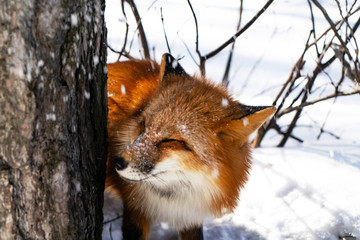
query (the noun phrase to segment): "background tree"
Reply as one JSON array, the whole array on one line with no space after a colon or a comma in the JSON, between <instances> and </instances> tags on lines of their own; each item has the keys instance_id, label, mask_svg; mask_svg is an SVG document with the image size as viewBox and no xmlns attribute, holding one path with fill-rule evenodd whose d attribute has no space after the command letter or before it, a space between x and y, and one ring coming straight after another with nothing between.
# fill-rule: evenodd
<instances>
[{"instance_id":1,"label":"background tree","mask_svg":"<svg viewBox=\"0 0 360 240\"><path fill-rule=\"evenodd\" d=\"M104 17L105 2L100 0L24 1L2 0L0 4L0 152L0 239L97 239L101 238L102 222L102 211L106 153L106 78L105 71L106 55Z\"/></svg>"}]
</instances>

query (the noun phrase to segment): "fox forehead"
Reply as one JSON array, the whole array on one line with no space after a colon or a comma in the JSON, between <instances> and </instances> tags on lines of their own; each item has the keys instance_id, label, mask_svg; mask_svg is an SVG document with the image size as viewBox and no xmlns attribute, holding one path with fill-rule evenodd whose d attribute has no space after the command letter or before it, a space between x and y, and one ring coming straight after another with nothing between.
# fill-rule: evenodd
<instances>
[{"instance_id":1,"label":"fox forehead","mask_svg":"<svg viewBox=\"0 0 360 240\"><path fill-rule=\"evenodd\" d=\"M160 85L158 90L149 103L143 110L143 115L145 120L148 124L167 125L167 128L171 128L171 124L175 130L181 130L190 129L192 130L204 128L205 129L216 129L220 125L224 124L233 119L230 119L238 109L238 103L234 102L226 90L207 81L202 79L194 78L189 79L177 76L169 76L174 78L171 85L164 87Z\"/></svg>"}]
</instances>

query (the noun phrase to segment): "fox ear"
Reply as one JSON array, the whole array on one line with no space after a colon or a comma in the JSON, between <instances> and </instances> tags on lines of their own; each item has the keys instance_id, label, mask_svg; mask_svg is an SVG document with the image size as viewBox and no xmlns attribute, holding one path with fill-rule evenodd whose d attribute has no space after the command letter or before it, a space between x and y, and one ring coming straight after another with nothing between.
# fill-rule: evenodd
<instances>
[{"instance_id":1,"label":"fox ear","mask_svg":"<svg viewBox=\"0 0 360 240\"><path fill-rule=\"evenodd\" d=\"M259 128L269 117L275 113L276 108L272 106L259 106L255 107L239 104L240 114L223 128L218 132L218 136L225 141L230 141L238 143L240 145L244 144L248 140L249 136Z\"/></svg>"},{"instance_id":2,"label":"fox ear","mask_svg":"<svg viewBox=\"0 0 360 240\"><path fill-rule=\"evenodd\" d=\"M172 74L173 75L188 76L185 71L175 58L171 55L167 53L166 53L162 55L162 58L160 66L160 80L163 81L165 77Z\"/></svg>"}]
</instances>

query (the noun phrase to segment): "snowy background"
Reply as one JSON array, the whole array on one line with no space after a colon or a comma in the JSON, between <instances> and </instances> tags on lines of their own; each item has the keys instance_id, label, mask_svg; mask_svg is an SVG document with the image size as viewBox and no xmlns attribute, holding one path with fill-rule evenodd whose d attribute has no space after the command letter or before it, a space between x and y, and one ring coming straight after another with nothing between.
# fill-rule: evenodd
<instances>
[{"instance_id":1,"label":"snowy background","mask_svg":"<svg viewBox=\"0 0 360 240\"><path fill-rule=\"evenodd\" d=\"M240 196L241 200L234 213L218 219L206 219L204 226L205 239L340 239L360 239L360 95L336 99L335 105L332 100L306 108L299 123L302 127L296 128L295 134L305 141L301 144L290 140L284 148L274 148L279 139L277 135L268 134L261 147L253 150L253 165L250 179ZM309 7L306 0L275 1L253 26L237 39L230 76L229 90L243 103L250 105L268 105L272 103L283 82L287 79L293 66L302 52L311 27ZM187 47L197 62L195 50L195 29L193 17L186 0L158 1L139 0L135 1L142 19L148 42L151 48L151 56L159 61L162 54L167 51L161 18L161 8L163 13L165 28L172 53L176 57L183 57L180 62L188 73L199 73L198 67L188 52ZM199 50L204 55L215 49L234 34L238 19L239 1L231 0L224 1L200 0L192 1L199 25ZM107 0L105 17L108 30L108 42L111 47L121 51L123 43L125 26L120 4L120 0ZM222 78L229 49L225 49L217 56L207 62L206 73L208 78L217 82ZM150 239L177 239L176 232L164 223L153 228ZM121 205L107 194L104 209L105 221L121 215ZM121 218L104 225L103 239L121 239ZM127 13L130 26L128 42L132 42L131 52L141 59L142 54L136 34L130 8ZM265 1L245 1L244 6L243 25L264 5ZM340 137L338 140L325 132L318 141L319 128L327 118L325 129ZM338 12L335 1L327 1L327 10L330 14ZM318 23L323 23L323 29L329 27L319 12L314 12ZM108 62L117 61L118 55L108 51ZM335 77L339 75L340 69L332 68L327 72ZM358 31L356 39L360 39Z\"/></svg>"}]
</instances>

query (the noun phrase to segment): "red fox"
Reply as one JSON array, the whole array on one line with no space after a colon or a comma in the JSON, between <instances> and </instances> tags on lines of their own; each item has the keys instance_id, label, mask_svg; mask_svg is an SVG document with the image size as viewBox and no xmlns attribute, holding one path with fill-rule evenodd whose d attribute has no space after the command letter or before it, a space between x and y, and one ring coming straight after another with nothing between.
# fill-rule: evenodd
<instances>
[{"instance_id":1,"label":"red fox","mask_svg":"<svg viewBox=\"0 0 360 240\"><path fill-rule=\"evenodd\" d=\"M160 66L156 62L148 60L133 60L108 64L108 128L109 150L107 165L106 187L117 193L123 200L124 207L122 231L124 239L149 239L150 223L167 222L178 230L182 240L203 239L202 226L203 219L209 217L219 217L232 210L236 206L240 190L247 180L251 163L250 148L248 141L249 135L260 127L275 111L275 107L251 107L235 102L226 89L200 77L188 75L175 59L169 54L164 54Z\"/></svg>"}]
</instances>

